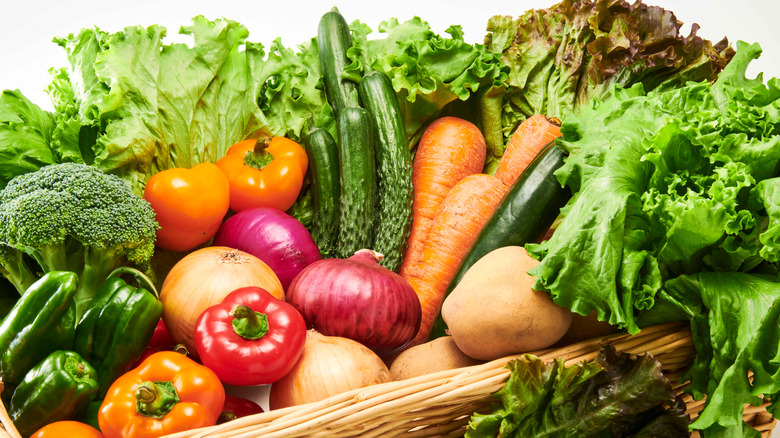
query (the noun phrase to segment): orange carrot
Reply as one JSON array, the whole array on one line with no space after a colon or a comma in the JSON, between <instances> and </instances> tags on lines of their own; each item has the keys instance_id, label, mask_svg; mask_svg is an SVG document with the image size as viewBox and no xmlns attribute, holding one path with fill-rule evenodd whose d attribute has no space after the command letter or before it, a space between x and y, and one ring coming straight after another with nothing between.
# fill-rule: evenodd
<instances>
[{"instance_id":1,"label":"orange carrot","mask_svg":"<svg viewBox=\"0 0 780 438\"><path fill-rule=\"evenodd\" d=\"M422 308L422 321L420 330L411 345L415 345L426 342L431 329L440 309L446 289L459 267L461 260L465 257L502 198L509 189L494 176L483 174L474 174L464 178L450 191L432 225L422 251L422 257L415 272L409 280L418 295Z\"/></svg>"},{"instance_id":2,"label":"orange carrot","mask_svg":"<svg viewBox=\"0 0 780 438\"><path fill-rule=\"evenodd\" d=\"M482 171L486 156L486 147L483 135L475 125L465 120L450 116L437 119L426 128L418 145L413 165L413 189L414 193L412 226L407 249L400 271L401 276L408 279L419 261L423 246L431 224L437 214L444 199L452 188L465 177Z\"/></svg>"},{"instance_id":3,"label":"orange carrot","mask_svg":"<svg viewBox=\"0 0 780 438\"><path fill-rule=\"evenodd\" d=\"M557 118L549 118L539 113L524 120L514 132L500 161L495 174L507 187L511 187L525 168L529 165L543 147L561 135L560 127L561 123Z\"/></svg>"}]
</instances>

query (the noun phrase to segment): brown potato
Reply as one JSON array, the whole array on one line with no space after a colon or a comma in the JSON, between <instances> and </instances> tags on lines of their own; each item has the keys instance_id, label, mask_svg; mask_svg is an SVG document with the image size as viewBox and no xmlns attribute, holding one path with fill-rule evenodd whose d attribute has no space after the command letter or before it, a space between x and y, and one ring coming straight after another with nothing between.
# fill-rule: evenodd
<instances>
[{"instance_id":1,"label":"brown potato","mask_svg":"<svg viewBox=\"0 0 780 438\"><path fill-rule=\"evenodd\" d=\"M470 357L482 360L488 360L548 347L558 341L567 331L573 317L570 311L555 304L547 293L533 290L535 279L526 273L539 263L520 246L509 246L494 250L475 263L466 273L460 283L445 300L442 306L442 316L458 348Z\"/></svg>"},{"instance_id":2,"label":"brown potato","mask_svg":"<svg viewBox=\"0 0 780 438\"><path fill-rule=\"evenodd\" d=\"M480 364L481 362L466 355L458 349L451 336L445 336L408 348L398 355L393 361L390 367L390 372L394 381L401 380L441 371Z\"/></svg>"}]
</instances>

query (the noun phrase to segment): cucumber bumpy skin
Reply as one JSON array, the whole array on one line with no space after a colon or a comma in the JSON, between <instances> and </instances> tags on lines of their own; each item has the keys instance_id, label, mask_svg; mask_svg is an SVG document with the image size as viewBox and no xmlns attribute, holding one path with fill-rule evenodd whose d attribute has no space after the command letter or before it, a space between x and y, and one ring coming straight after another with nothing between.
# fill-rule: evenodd
<instances>
[{"instance_id":1,"label":"cucumber bumpy skin","mask_svg":"<svg viewBox=\"0 0 780 438\"><path fill-rule=\"evenodd\" d=\"M343 16L335 8L322 16L319 23L317 40L318 44L319 56L327 100L337 117L344 108L359 106L358 86L356 82L343 78L345 68L350 62L346 52L352 45L349 27Z\"/></svg>"},{"instance_id":2,"label":"cucumber bumpy skin","mask_svg":"<svg viewBox=\"0 0 780 438\"><path fill-rule=\"evenodd\" d=\"M313 215L311 227L311 234L323 257L333 257L336 253L339 225L341 186L340 181L338 145L328 131L320 128L315 128L306 137L304 143L309 160L309 165L311 180Z\"/></svg>"},{"instance_id":3,"label":"cucumber bumpy skin","mask_svg":"<svg viewBox=\"0 0 780 438\"><path fill-rule=\"evenodd\" d=\"M337 249L339 258L351 257L359 249L372 249L375 224L376 200L377 190L373 127L368 112L360 107L345 107L338 118L338 139L341 189L340 228Z\"/></svg>"},{"instance_id":4,"label":"cucumber bumpy skin","mask_svg":"<svg viewBox=\"0 0 780 438\"><path fill-rule=\"evenodd\" d=\"M383 72L373 71L365 75L359 85L359 94L363 106L371 116L376 135L376 161L378 190L377 203L376 230L373 249L385 256L380 264L393 271L399 271L406 250L411 229L413 212L412 208L413 194L411 153L408 146L403 118L398 100L389 78Z\"/></svg>"}]
</instances>

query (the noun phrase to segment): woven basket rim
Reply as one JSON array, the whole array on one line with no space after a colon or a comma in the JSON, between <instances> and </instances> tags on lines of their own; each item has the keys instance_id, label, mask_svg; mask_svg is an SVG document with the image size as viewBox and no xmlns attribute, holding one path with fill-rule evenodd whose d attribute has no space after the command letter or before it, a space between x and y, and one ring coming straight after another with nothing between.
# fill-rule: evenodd
<instances>
[{"instance_id":1,"label":"woven basket rim","mask_svg":"<svg viewBox=\"0 0 780 438\"><path fill-rule=\"evenodd\" d=\"M679 393L687 383L678 381L681 370L692 362L695 352L689 326L683 323L665 323L646 328L636 335L621 333L598 337L560 348L552 348L508 356L480 364L359 388L316 402L274 410L237 419L224 424L166 435L167 438L241 438L255 436L260 432L264 437L313 436L388 436L405 429L404 436L461 436L467 419L478 407L489 404L491 394L502 387L511 372L504 366L510 361L530 353L547 362L561 357L567 365L594 359L602 346L611 345L619 351L634 355L651 354L661 362L663 370ZM777 422L766 412L767 402L758 407L748 406L742 418L760 432L764 438L769 438ZM0 429L0 438L6 433L12 438L21 438L12 423L4 406L0 402L0 421L6 430ZM695 400L688 394L684 394L688 411L694 419L703 406L704 400ZM363 425L379 419L388 421L376 429L362 429Z\"/></svg>"}]
</instances>

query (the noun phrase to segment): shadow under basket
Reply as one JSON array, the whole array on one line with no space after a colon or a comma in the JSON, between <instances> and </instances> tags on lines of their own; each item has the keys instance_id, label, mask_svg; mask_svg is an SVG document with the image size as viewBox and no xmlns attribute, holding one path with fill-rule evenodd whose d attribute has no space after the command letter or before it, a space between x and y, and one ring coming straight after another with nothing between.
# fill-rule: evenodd
<instances>
[{"instance_id":1,"label":"shadow under basket","mask_svg":"<svg viewBox=\"0 0 780 438\"><path fill-rule=\"evenodd\" d=\"M326 437L453 437L462 436L472 413L487 410L494 401L492 394L506 383L510 372L505 366L507 362L520 356L509 356L479 365L438 372L405 380L370 386L343 393L318 402L281 409L238 419L216 426L186 431L166 436L172 438ZM620 334L601 337L560 348L531 352L543 360L564 359L567 365L594 359L602 346L611 345L618 351L635 355L652 354L662 365L662 369L678 393L682 393L686 385L679 377L693 361L696 353L689 327L679 322L648 327L636 335ZM746 405L742 418L766 438L771 437L776 421L766 411L768 403L758 406ZM3 406L0 417L5 430L0 429L0 438L19 437ZM704 400L693 400L689 394L683 394L691 420L695 419L703 407Z\"/></svg>"}]
</instances>

